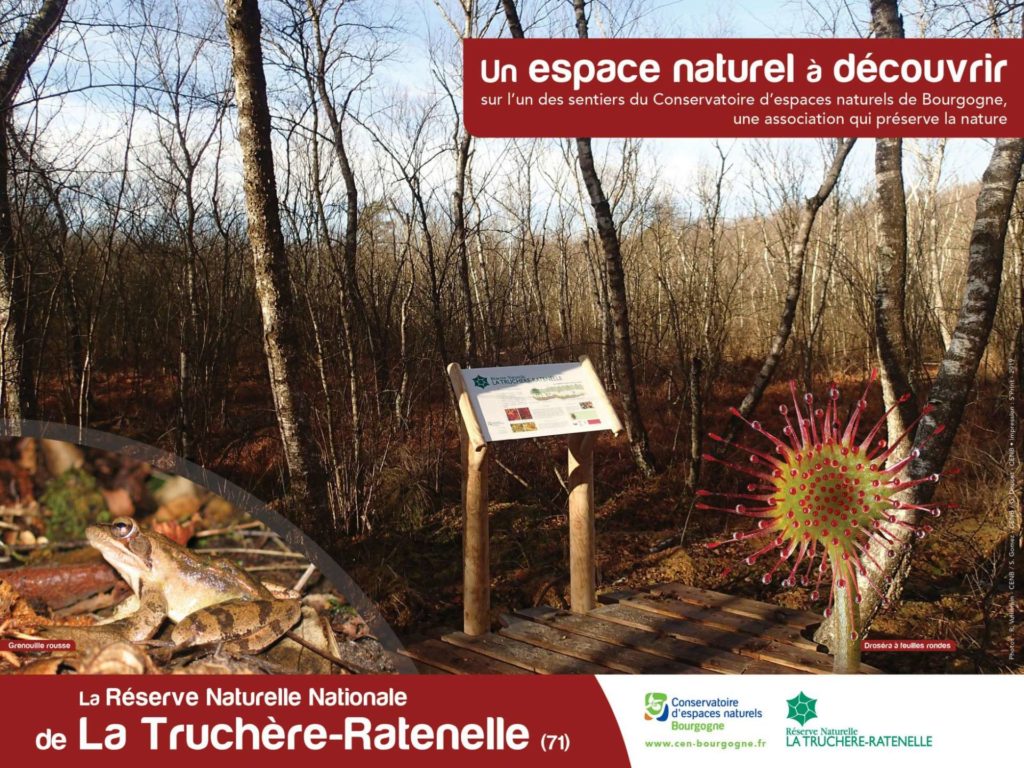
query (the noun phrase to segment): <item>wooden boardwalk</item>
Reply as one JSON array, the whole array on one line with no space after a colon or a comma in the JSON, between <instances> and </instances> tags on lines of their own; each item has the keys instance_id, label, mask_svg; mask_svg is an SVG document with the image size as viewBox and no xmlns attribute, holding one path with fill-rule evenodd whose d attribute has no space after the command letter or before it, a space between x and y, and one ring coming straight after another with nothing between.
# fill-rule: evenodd
<instances>
[{"instance_id":1,"label":"wooden boardwalk","mask_svg":"<svg viewBox=\"0 0 1024 768\"><path fill-rule=\"evenodd\" d=\"M673 583L654 586L646 592L624 591L600 595L601 604L587 614L577 614L546 607L528 608L501 617L501 631L473 637L461 632L448 632L439 637L412 643L404 650L422 673L457 674L716 674L754 674L831 673L833 659L806 636L808 628L821 622L820 615ZM862 673L878 673L878 669L862 665Z\"/></svg>"}]
</instances>

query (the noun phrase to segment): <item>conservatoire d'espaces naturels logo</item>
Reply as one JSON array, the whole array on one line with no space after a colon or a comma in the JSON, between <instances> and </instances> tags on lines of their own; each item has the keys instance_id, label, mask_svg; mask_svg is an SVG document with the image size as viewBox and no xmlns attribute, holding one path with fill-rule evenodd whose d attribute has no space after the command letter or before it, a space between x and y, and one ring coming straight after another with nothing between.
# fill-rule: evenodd
<instances>
[{"instance_id":1,"label":"conservatoire d'espaces naturels logo","mask_svg":"<svg viewBox=\"0 0 1024 768\"><path fill-rule=\"evenodd\" d=\"M786 701L789 708L787 717L797 722L802 726L806 724L809 720L817 718L816 708L815 710L817 700L808 697L801 691L797 696Z\"/></svg>"},{"instance_id":2,"label":"conservatoire d'espaces naturels logo","mask_svg":"<svg viewBox=\"0 0 1024 768\"><path fill-rule=\"evenodd\" d=\"M489 384L488 377L478 375L473 378L473 383L477 388L482 389L486 388Z\"/></svg>"},{"instance_id":3,"label":"conservatoire d'espaces naturels logo","mask_svg":"<svg viewBox=\"0 0 1024 768\"><path fill-rule=\"evenodd\" d=\"M664 722L668 719L669 711L667 694L658 692L649 692L645 694L644 702L645 712L644 716L645 720L655 720Z\"/></svg>"}]
</instances>

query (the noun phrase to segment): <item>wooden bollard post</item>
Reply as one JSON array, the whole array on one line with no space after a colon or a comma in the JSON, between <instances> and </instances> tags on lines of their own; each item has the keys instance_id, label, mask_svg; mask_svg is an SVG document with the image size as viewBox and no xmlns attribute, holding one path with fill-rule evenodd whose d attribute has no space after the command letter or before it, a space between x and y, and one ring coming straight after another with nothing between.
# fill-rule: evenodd
<instances>
[{"instance_id":1,"label":"wooden bollard post","mask_svg":"<svg viewBox=\"0 0 1024 768\"><path fill-rule=\"evenodd\" d=\"M462 467L463 551L464 568L463 591L465 634L473 636L483 635L490 631L489 521L488 514L488 446L484 439L464 385L460 367L453 363L448 368L448 373L458 400Z\"/></svg>"},{"instance_id":2,"label":"wooden bollard post","mask_svg":"<svg viewBox=\"0 0 1024 768\"><path fill-rule=\"evenodd\" d=\"M587 613L595 607L596 571L595 515L593 453L597 433L571 434L568 438L568 484L569 496L568 505L570 580L570 596L571 610L575 613Z\"/></svg>"}]
</instances>

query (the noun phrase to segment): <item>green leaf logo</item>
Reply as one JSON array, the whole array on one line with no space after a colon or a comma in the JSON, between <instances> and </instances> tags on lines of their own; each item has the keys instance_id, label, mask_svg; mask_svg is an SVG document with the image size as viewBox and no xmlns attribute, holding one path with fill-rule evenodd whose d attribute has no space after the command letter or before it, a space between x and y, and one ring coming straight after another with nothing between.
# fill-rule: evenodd
<instances>
[{"instance_id":1,"label":"green leaf logo","mask_svg":"<svg viewBox=\"0 0 1024 768\"><path fill-rule=\"evenodd\" d=\"M477 388L482 389L486 388L489 384L489 381L487 377L477 375L472 379L473 383Z\"/></svg>"},{"instance_id":2,"label":"green leaf logo","mask_svg":"<svg viewBox=\"0 0 1024 768\"><path fill-rule=\"evenodd\" d=\"M663 721L667 719L668 710L667 705L668 698L667 694L656 692L648 692L645 696L644 702L645 710L645 719L650 720L655 719Z\"/></svg>"}]
</instances>

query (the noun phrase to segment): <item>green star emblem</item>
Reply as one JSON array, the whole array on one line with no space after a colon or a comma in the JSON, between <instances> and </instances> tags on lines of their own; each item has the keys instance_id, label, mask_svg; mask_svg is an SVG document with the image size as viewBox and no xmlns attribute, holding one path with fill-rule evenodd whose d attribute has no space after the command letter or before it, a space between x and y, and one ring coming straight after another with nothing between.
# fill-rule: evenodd
<instances>
[{"instance_id":1,"label":"green star emblem","mask_svg":"<svg viewBox=\"0 0 1024 768\"><path fill-rule=\"evenodd\" d=\"M788 718L797 721L802 727L808 721L817 717L815 709L817 700L808 697L801 691L796 698L786 700L789 707Z\"/></svg>"},{"instance_id":2,"label":"green star emblem","mask_svg":"<svg viewBox=\"0 0 1024 768\"><path fill-rule=\"evenodd\" d=\"M473 384L478 388L483 389L487 387L489 383L487 377L477 375L473 379Z\"/></svg>"}]
</instances>

